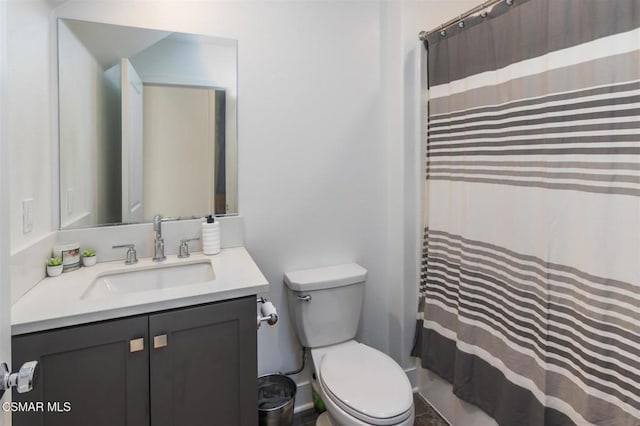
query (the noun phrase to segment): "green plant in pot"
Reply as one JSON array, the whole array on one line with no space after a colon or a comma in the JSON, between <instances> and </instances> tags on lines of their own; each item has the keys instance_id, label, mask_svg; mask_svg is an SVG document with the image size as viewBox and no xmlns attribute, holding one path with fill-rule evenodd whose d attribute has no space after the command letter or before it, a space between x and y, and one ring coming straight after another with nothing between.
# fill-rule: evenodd
<instances>
[{"instance_id":1,"label":"green plant in pot","mask_svg":"<svg viewBox=\"0 0 640 426\"><path fill-rule=\"evenodd\" d=\"M49 277L53 277L58 276L62 273L63 267L62 261L61 257L53 257L47 260L46 267L47 274Z\"/></svg>"},{"instance_id":2,"label":"green plant in pot","mask_svg":"<svg viewBox=\"0 0 640 426\"><path fill-rule=\"evenodd\" d=\"M95 265L97 261L96 254L94 249L87 249L82 251L81 256L82 254L82 260L83 266L88 267L93 266Z\"/></svg>"}]
</instances>

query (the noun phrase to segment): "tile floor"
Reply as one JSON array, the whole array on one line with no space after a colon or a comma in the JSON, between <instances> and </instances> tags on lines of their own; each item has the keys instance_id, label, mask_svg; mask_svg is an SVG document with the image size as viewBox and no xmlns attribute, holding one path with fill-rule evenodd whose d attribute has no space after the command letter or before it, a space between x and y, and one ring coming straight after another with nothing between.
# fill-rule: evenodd
<instances>
[{"instance_id":1,"label":"tile floor","mask_svg":"<svg viewBox=\"0 0 640 426\"><path fill-rule=\"evenodd\" d=\"M448 426L448 424L419 394L415 393L414 395L415 415L414 426ZM311 409L294 415L293 426L314 426L317 415L313 409Z\"/></svg>"}]
</instances>

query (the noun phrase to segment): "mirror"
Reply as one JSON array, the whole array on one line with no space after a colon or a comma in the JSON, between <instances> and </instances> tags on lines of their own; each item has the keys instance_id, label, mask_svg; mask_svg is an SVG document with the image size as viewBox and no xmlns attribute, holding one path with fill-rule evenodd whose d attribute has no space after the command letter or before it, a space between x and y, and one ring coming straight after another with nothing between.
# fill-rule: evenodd
<instances>
[{"instance_id":1,"label":"mirror","mask_svg":"<svg viewBox=\"0 0 640 426\"><path fill-rule=\"evenodd\" d=\"M218 215L237 213L237 41L228 39L63 19L58 19L59 154L60 186L60 228L64 229L112 224L138 223L150 220L156 213L168 218L190 218L214 213Z\"/></svg>"}]
</instances>

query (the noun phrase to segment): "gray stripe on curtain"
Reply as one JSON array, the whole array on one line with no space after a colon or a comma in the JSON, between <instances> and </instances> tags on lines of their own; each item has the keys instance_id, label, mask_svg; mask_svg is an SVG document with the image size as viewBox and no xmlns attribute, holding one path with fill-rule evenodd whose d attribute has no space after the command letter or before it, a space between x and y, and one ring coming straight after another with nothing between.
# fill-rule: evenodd
<instances>
[{"instance_id":1,"label":"gray stripe on curtain","mask_svg":"<svg viewBox=\"0 0 640 426\"><path fill-rule=\"evenodd\" d=\"M612 183L615 182L640 183L640 176L626 175L609 175L597 174L571 173L557 172L559 173L539 172L515 171L489 170L467 170L465 174L491 174L499 176L524 177L532 177L550 179L564 179L587 180ZM440 173L450 174L457 173L457 169L438 169L437 172ZM432 166L430 177L437 179L434 175L436 172Z\"/></svg>"},{"instance_id":2,"label":"gray stripe on curtain","mask_svg":"<svg viewBox=\"0 0 640 426\"><path fill-rule=\"evenodd\" d=\"M431 100L429 101L430 114L435 118L445 118L461 114L461 110L473 109L479 112L489 111L493 109L500 109L504 100L513 97L527 100L519 102L511 102L512 107L532 102L530 98L539 97L545 101L568 99L575 97L594 95L605 93L613 93L617 90L630 90L629 85L619 85L613 86L612 83L623 81L635 81L640 79L640 52L633 52L628 54L620 54L597 59L562 68L549 70L544 73L512 79L498 85L473 89L465 92ZM597 87L578 93L572 93L585 87ZM635 88L639 83L630 83ZM484 110L483 105L492 105ZM581 75L580 79L573 78L577 75ZM554 94L558 92L572 92L568 93Z\"/></svg>"},{"instance_id":3,"label":"gray stripe on curtain","mask_svg":"<svg viewBox=\"0 0 640 426\"><path fill-rule=\"evenodd\" d=\"M638 109L607 110L603 112L579 113L582 110L599 107L637 104L640 100L639 95L625 97L619 96L613 98L579 103L559 105L550 107L523 110L488 116L475 116L471 118L465 118L443 122L431 123L429 127L431 136L442 134L451 134L457 131L468 131L509 127L516 125L525 125L544 124L567 121L589 120L601 118L611 118L621 116L634 116L638 114ZM469 126L474 123L488 121L501 121L516 118L524 118L539 114L539 115L557 112L571 113L573 109L578 113L570 114L554 115L549 118L509 121L504 123ZM435 130L441 127L447 127L447 129ZM454 129L449 127L463 125Z\"/></svg>"},{"instance_id":4,"label":"gray stripe on curtain","mask_svg":"<svg viewBox=\"0 0 640 426\"><path fill-rule=\"evenodd\" d=\"M498 167L541 168L552 168L569 169L573 168L588 169L604 169L602 170L615 169L636 171L640 170L640 162L631 163L619 162L587 162L565 161L483 161L479 160L475 161L432 161L429 163L430 167L449 166L494 166Z\"/></svg>"},{"instance_id":5,"label":"gray stripe on curtain","mask_svg":"<svg viewBox=\"0 0 640 426\"><path fill-rule=\"evenodd\" d=\"M463 30L454 27L447 29L447 34L444 38L437 32L431 34L426 42L429 48L441 43L443 48L430 50L429 57L430 62L436 62L440 65L429 70L429 84L432 86L487 71L501 68L507 65L610 35L631 30L640 27L640 3L636 0L559 0L545 1L517 0L512 7L500 2L490 13L493 29L490 33L483 24L485 18L468 19ZM469 48L463 49L449 48L448 43L455 38L462 38Z\"/></svg>"},{"instance_id":6,"label":"gray stripe on curtain","mask_svg":"<svg viewBox=\"0 0 640 426\"><path fill-rule=\"evenodd\" d=\"M534 187L557 190L569 190L601 194L612 194L634 196L640 196L640 189L634 188L601 187L595 186L566 183L542 182L527 181L510 179L484 178L463 177L447 175L438 176L440 175L429 174L428 179L436 181L439 180L455 182L483 183L488 184L517 186L524 187Z\"/></svg>"},{"instance_id":7,"label":"gray stripe on curtain","mask_svg":"<svg viewBox=\"0 0 640 426\"><path fill-rule=\"evenodd\" d=\"M483 137L484 141L464 142L459 142L459 139L455 143L443 144L433 144L428 149L429 153L444 149L453 149L483 147L504 147L524 145L562 145L583 143L584 144L626 142L631 142L635 143L640 142L640 134L607 135L589 136L565 136L557 138L547 137L543 138L539 135L547 132L535 131L535 137L528 139L512 139L500 140L496 137L486 136ZM622 126L622 130L635 129L639 128L640 123L629 123L633 126ZM629 115L636 115L640 114L640 109L629 111ZM530 129L527 136L531 136L532 131ZM578 131L583 129L573 129L574 132ZM552 130L548 130L549 133L556 133ZM459 151L462 155L467 151ZM459 138L466 138L466 135Z\"/></svg>"},{"instance_id":8,"label":"gray stripe on curtain","mask_svg":"<svg viewBox=\"0 0 640 426\"><path fill-rule=\"evenodd\" d=\"M536 130L536 134L541 135L547 134L568 133L577 131L588 132L607 130L610 131L619 130L640 129L640 122L606 122L598 124L584 124L577 126L564 126L544 127ZM516 130L493 133L488 133L466 134L463 136L464 140L477 139L495 139L500 138L531 135L531 129L528 128L523 130ZM443 144L439 142L455 142L460 140L462 136L456 135L445 137L439 137L434 135L430 135L431 143L430 149L461 146L460 144ZM508 129L513 126L506 124L493 126L496 129ZM631 135L627 135L627 141L636 141ZM530 126L532 122L526 121L523 124ZM632 112L638 113L638 110L633 110ZM603 118L612 118L608 115ZM557 120L561 122L567 120Z\"/></svg>"}]
</instances>

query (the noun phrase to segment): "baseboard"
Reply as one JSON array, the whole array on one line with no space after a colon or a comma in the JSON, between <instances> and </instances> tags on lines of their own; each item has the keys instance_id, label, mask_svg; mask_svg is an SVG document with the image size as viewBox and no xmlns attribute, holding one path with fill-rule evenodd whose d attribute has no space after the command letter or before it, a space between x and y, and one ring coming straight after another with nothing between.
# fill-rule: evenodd
<instances>
[{"instance_id":1,"label":"baseboard","mask_svg":"<svg viewBox=\"0 0 640 426\"><path fill-rule=\"evenodd\" d=\"M414 393L418 391L418 376L417 372L416 367L411 367L404 370L410 382L412 389Z\"/></svg>"},{"instance_id":2,"label":"baseboard","mask_svg":"<svg viewBox=\"0 0 640 426\"><path fill-rule=\"evenodd\" d=\"M305 411L313 408L312 386L310 381L305 381L297 384L297 389L294 409L294 413Z\"/></svg>"},{"instance_id":3,"label":"baseboard","mask_svg":"<svg viewBox=\"0 0 640 426\"><path fill-rule=\"evenodd\" d=\"M294 408L294 414L295 414L313 409L315 407L314 406L313 402L308 402L308 403L300 405L296 404Z\"/></svg>"}]
</instances>

